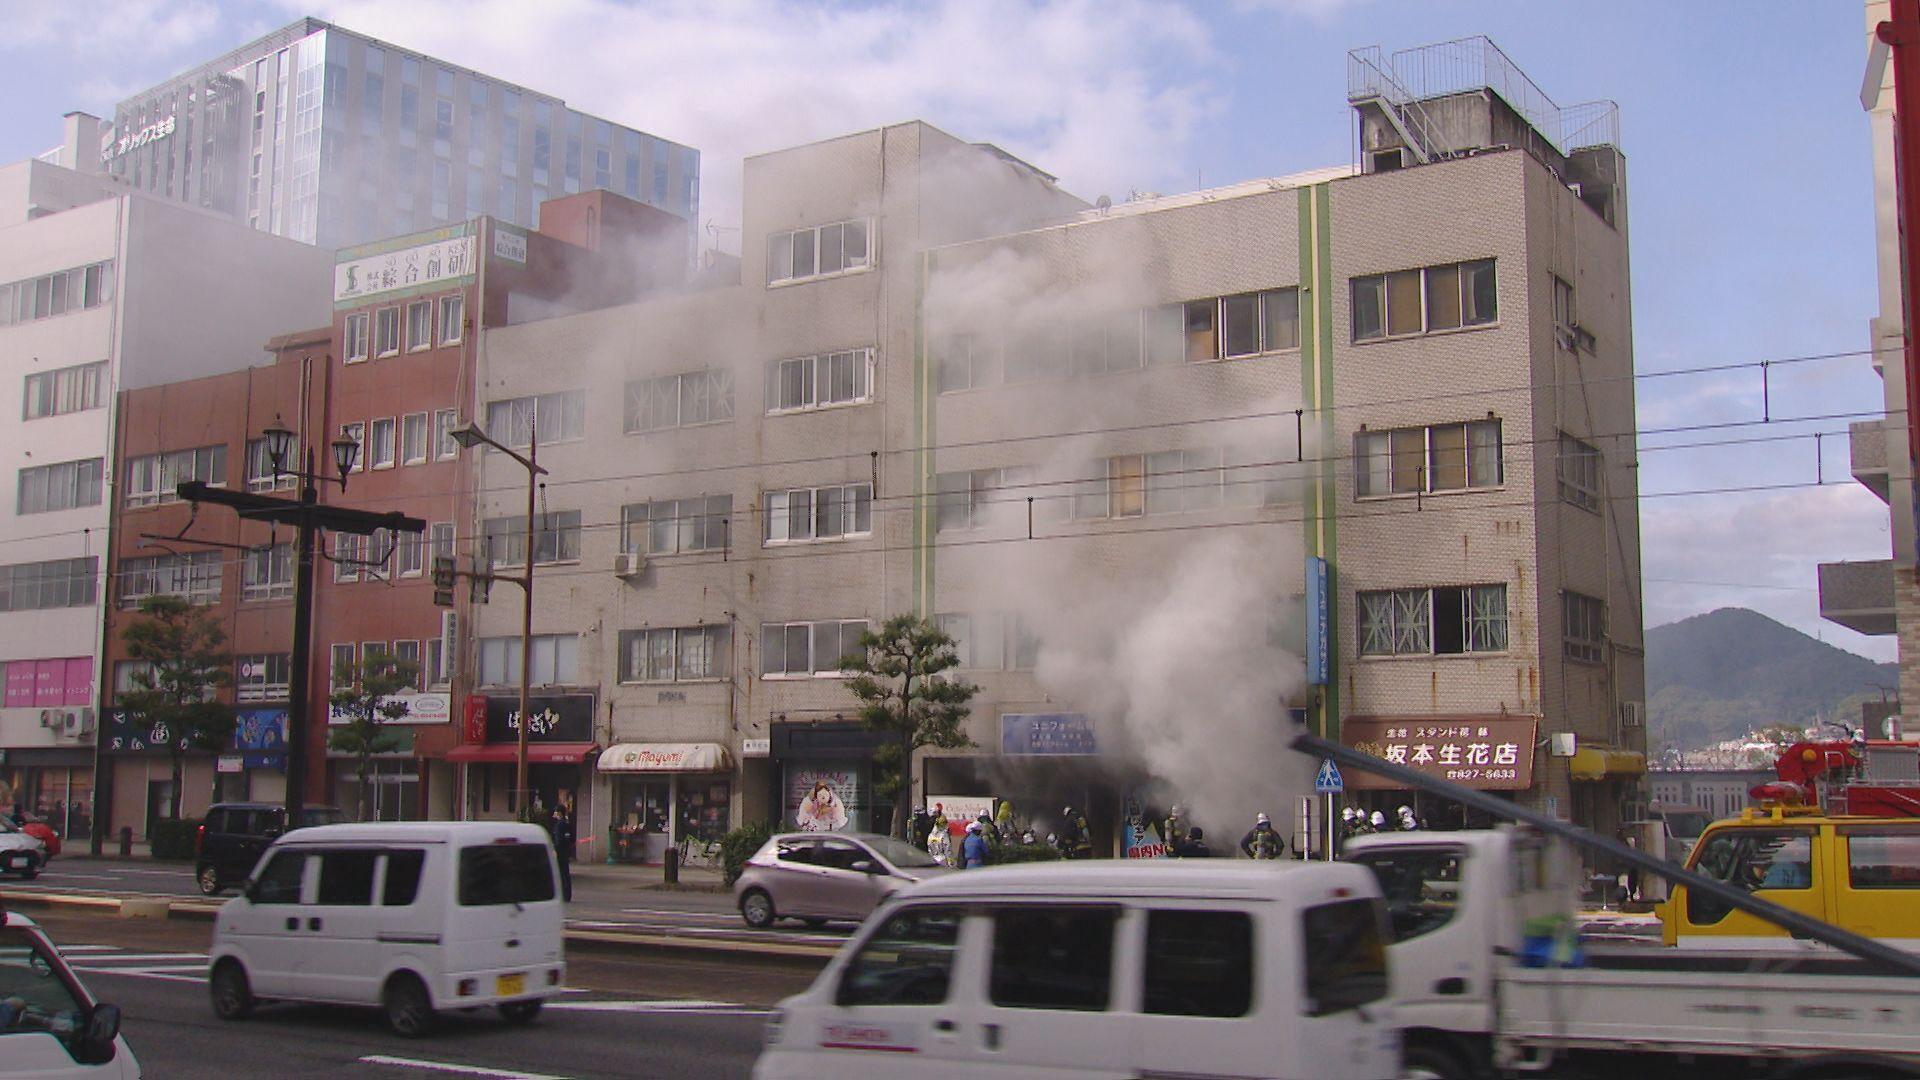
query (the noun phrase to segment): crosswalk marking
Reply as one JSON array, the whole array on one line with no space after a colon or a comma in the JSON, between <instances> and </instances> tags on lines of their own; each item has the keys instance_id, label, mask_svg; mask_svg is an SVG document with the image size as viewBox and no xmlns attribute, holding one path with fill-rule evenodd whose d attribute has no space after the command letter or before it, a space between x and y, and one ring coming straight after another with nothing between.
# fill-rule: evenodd
<instances>
[{"instance_id":1,"label":"crosswalk marking","mask_svg":"<svg viewBox=\"0 0 1920 1080\"><path fill-rule=\"evenodd\" d=\"M567 1080L564 1077L466 1064L380 1055L367 1055L359 1058L358 1063L484 1077L493 1080Z\"/></svg>"}]
</instances>

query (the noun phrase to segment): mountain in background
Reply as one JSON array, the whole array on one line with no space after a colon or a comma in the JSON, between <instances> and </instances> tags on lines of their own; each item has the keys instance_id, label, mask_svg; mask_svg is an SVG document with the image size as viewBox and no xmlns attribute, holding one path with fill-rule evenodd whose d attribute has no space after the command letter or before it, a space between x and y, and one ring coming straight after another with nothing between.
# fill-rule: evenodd
<instances>
[{"instance_id":1,"label":"mountain in background","mask_svg":"<svg viewBox=\"0 0 1920 1080\"><path fill-rule=\"evenodd\" d=\"M1827 644L1754 611L1741 608L1724 608L1650 629L1646 635L1647 722L1649 750L1671 745L1683 750L1701 748L1779 723L1802 727L1831 719L1858 727L1862 701L1882 699L1879 687L1898 688L1897 664L1883 664Z\"/></svg>"}]
</instances>

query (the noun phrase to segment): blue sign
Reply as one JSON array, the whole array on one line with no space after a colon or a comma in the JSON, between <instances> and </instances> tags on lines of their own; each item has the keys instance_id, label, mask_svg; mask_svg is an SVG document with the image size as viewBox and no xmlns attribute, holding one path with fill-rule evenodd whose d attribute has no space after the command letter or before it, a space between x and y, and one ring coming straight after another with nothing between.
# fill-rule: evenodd
<instances>
[{"instance_id":1,"label":"blue sign","mask_svg":"<svg viewBox=\"0 0 1920 1080\"><path fill-rule=\"evenodd\" d=\"M1309 556L1306 560L1305 574L1307 627L1305 637L1307 680L1310 685L1327 685L1330 677L1330 606L1328 582L1328 564L1324 558Z\"/></svg>"},{"instance_id":2,"label":"blue sign","mask_svg":"<svg viewBox=\"0 0 1920 1080\"><path fill-rule=\"evenodd\" d=\"M1315 778L1315 789L1317 794L1329 795L1342 793L1344 789L1343 778L1337 766L1331 759L1323 761Z\"/></svg>"},{"instance_id":3,"label":"blue sign","mask_svg":"<svg viewBox=\"0 0 1920 1080\"><path fill-rule=\"evenodd\" d=\"M1097 740L1093 719L1082 714L1058 713L1004 714L1001 718L1001 753L1011 756L1046 756L1091 755L1098 753Z\"/></svg>"},{"instance_id":4,"label":"blue sign","mask_svg":"<svg viewBox=\"0 0 1920 1080\"><path fill-rule=\"evenodd\" d=\"M234 734L234 747L242 751L244 768L285 768L287 710L283 708L237 710Z\"/></svg>"}]
</instances>

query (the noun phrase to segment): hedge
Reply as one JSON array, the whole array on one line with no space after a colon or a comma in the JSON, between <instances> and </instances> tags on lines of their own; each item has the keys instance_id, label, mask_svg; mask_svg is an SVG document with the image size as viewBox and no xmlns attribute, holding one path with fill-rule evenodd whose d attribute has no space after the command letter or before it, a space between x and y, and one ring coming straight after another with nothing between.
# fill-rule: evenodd
<instances>
[{"instance_id":1,"label":"hedge","mask_svg":"<svg viewBox=\"0 0 1920 1080\"><path fill-rule=\"evenodd\" d=\"M195 839L201 821L197 819L157 819L149 822L149 839L152 857L156 859L185 861L195 859Z\"/></svg>"},{"instance_id":2,"label":"hedge","mask_svg":"<svg viewBox=\"0 0 1920 1080\"><path fill-rule=\"evenodd\" d=\"M755 854L774 833L774 825L769 822L761 822L741 826L725 834L721 842L724 882L730 888L742 874L745 862Z\"/></svg>"}]
</instances>

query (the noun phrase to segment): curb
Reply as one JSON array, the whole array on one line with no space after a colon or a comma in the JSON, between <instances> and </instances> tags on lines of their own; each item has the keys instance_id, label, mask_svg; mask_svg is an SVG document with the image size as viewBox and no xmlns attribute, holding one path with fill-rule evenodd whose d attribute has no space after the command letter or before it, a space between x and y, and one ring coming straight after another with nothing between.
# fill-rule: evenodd
<instances>
[{"instance_id":1,"label":"curb","mask_svg":"<svg viewBox=\"0 0 1920 1080\"><path fill-rule=\"evenodd\" d=\"M817 969L825 966L840 947L777 941L757 942L684 938L665 934L571 929L564 931L566 946L583 951L604 953L631 952L673 953L755 959L772 964ZM211 922L222 904L196 900L158 896L115 897L0 891L0 905L12 908L69 908L130 918L140 916Z\"/></svg>"}]
</instances>

